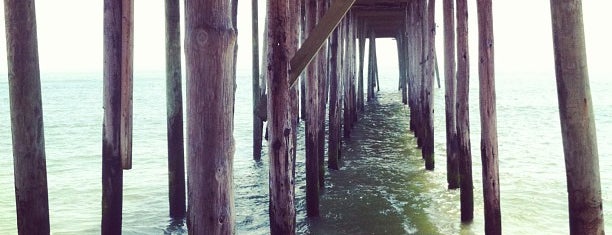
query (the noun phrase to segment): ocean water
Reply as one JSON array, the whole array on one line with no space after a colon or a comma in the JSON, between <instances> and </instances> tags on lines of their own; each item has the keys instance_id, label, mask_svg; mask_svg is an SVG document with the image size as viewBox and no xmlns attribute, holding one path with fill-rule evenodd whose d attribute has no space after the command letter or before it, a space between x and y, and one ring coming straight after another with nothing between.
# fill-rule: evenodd
<instances>
[{"instance_id":1,"label":"ocean water","mask_svg":"<svg viewBox=\"0 0 612 235\"><path fill-rule=\"evenodd\" d=\"M321 197L321 219L305 219L304 145L298 150L296 177L297 232L305 234L483 234L483 219L477 78L472 78L470 108L475 205L475 221L470 224L461 224L459 218L459 191L446 189L445 162L444 89L435 89L435 171L425 171L413 136L408 130L408 111L397 92L397 73L383 71L378 102L370 103L355 130L353 137L345 143L342 170L326 172L326 188ZM502 219L504 234L568 234L567 199L564 164L554 76L550 74L497 74L497 99ZM51 230L53 234L99 234L101 207L101 179L102 75L95 73L42 74L42 88L49 194ZM124 172L123 230L125 234L182 234L187 230L183 225L171 223L168 217L167 194L165 83L163 72L143 72L135 74L134 91L134 118L133 169ZM234 170L237 234L268 234L268 164L265 155L262 162L253 162L251 155L251 101L250 84L250 73L239 71L234 135L237 143ZM612 103L607 94L612 90L612 83L604 76L592 76L591 82L598 137L603 204L607 230L612 229ZM16 234L16 227L8 91L6 75L0 78L0 234Z\"/></svg>"}]
</instances>

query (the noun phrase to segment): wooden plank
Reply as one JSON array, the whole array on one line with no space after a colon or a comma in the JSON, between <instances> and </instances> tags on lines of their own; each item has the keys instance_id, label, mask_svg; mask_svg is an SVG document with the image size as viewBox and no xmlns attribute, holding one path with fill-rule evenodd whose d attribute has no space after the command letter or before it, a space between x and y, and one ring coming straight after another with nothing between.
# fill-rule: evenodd
<instances>
[{"instance_id":1,"label":"wooden plank","mask_svg":"<svg viewBox=\"0 0 612 235\"><path fill-rule=\"evenodd\" d=\"M102 165L102 215L101 230L102 234L121 234L122 214L122 198L123 180L121 150L121 131L122 77L122 67L123 45L122 39L123 30L122 25L123 9L123 1L119 0L104 0L104 6L105 10L104 17L104 67L103 71L104 95L104 111Z\"/></svg>"},{"instance_id":2,"label":"wooden plank","mask_svg":"<svg viewBox=\"0 0 612 235\"><path fill-rule=\"evenodd\" d=\"M122 168L125 169L132 169L132 141L133 119L133 52L133 44L134 40L133 33L133 23L134 19L133 14L133 0L122 1L122 28L121 41L122 45L121 60L121 112L120 145Z\"/></svg>"},{"instance_id":3,"label":"wooden plank","mask_svg":"<svg viewBox=\"0 0 612 235\"><path fill-rule=\"evenodd\" d=\"M17 220L17 227L19 235L38 234L50 234L48 193L42 103L38 50L36 17L34 0L6 0L4 3L6 30L8 73L8 87L9 91L14 172L14 180Z\"/></svg>"},{"instance_id":4,"label":"wooden plank","mask_svg":"<svg viewBox=\"0 0 612 235\"><path fill-rule=\"evenodd\" d=\"M457 136L459 156L460 192L461 218L461 222L468 222L473 220L473 215L474 207L473 196L472 163L469 122L469 64L468 29L468 15L467 0L456 0L457 43L457 97L456 101L457 113Z\"/></svg>"},{"instance_id":5,"label":"wooden plank","mask_svg":"<svg viewBox=\"0 0 612 235\"><path fill-rule=\"evenodd\" d=\"M558 100L566 168L570 234L604 234L604 220L603 215L598 150L592 100L590 92L583 19L582 4L580 0L559 0L550 2L551 10Z\"/></svg>"},{"instance_id":6,"label":"wooden plank","mask_svg":"<svg viewBox=\"0 0 612 235\"><path fill-rule=\"evenodd\" d=\"M456 71L455 32L455 7L454 0L443 0L443 6L444 24L443 28L444 32L444 67L445 89L445 110L446 132L447 175L447 179L448 189L454 189L459 188L459 169L458 165L457 136L456 99Z\"/></svg>"},{"instance_id":7,"label":"wooden plank","mask_svg":"<svg viewBox=\"0 0 612 235\"><path fill-rule=\"evenodd\" d=\"M291 60L291 68L289 78L292 85L294 84L298 77L306 67L312 60L331 33L348 11L355 1L356 0L335 0L321 19L317 25L309 34L308 38L304 41L302 45Z\"/></svg>"},{"instance_id":8,"label":"wooden plank","mask_svg":"<svg viewBox=\"0 0 612 235\"><path fill-rule=\"evenodd\" d=\"M235 79L233 75L234 69L234 55L236 39L236 34L232 25L232 8L231 1L221 0L185 0L185 47L187 79L187 148L188 162L187 166L188 178L188 224L189 232L193 234L234 234L235 220L232 184L233 172L233 161L235 146L233 135L234 93Z\"/></svg>"},{"instance_id":9,"label":"wooden plank","mask_svg":"<svg viewBox=\"0 0 612 235\"><path fill-rule=\"evenodd\" d=\"M268 113L269 129L268 136L269 142L268 146L270 169L269 179L270 185L270 234L295 234L295 189L293 168L295 159L292 149L292 141L294 129L293 125L292 106L287 104L292 102L290 88L288 81L289 61L292 45L297 37L297 29L293 24L297 17L291 17L295 14L286 10L291 6L297 6L296 0L285 0L283 1L270 1L267 7L268 34L266 35L269 50L266 56L269 61L269 65L266 69L267 78L270 85L268 97ZM292 39L285 40L286 36Z\"/></svg>"},{"instance_id":10,"label":"wooden plank","mask_svg":"<svg viewBox=\"0 0 612 235\"><path fill-rule=\"evenodd\" d=\"M186 210L185 179L183 117L183 109L181 65L180 12L180 0L169 0L165 1L166 33L166 79L167 113L167 130L168 152L169 205L170 217L177 220L185 217Z\"/></svg>"}]
</instances>

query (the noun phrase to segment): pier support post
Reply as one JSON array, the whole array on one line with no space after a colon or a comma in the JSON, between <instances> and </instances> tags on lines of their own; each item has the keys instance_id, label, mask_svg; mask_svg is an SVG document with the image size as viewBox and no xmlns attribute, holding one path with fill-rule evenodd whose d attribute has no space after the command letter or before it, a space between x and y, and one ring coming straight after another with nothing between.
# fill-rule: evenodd
<instances>
[{"instance_id":1,"label":"pier support post","mask_svg":"<svg viewBox=\"0 0 612 235\"><path fill-rule=\"evenodd\" d=\"M104 97L104 102L102 168L102 215L101 230L103 234L121 234L122 212L123 169L131 169L131 129L132 57L132 39L133 1L104 0L104 67L103 71Z\"/></svg>"},{"instance_id":2,"label":"pier support post","mask_svg":"<svg viewBox=\"0 0 612 235\"><path fill-rule=\"evenodd\" d=\"M589 82L582 9L582 0L555 0L550 3L551 7L558 100L566 168L569 212L570 234L604 234L604 227L598 154L596 131Z\"/></svg>"},{"instance_id":3,"label":"pier support post","mask_svg":"<svg viewBox=\"0 0 612 235\"><path fill-rule=\"evenodd\" d=\"M329 69L330 81L330 98L329 103L330 107L329 114L329 133L328 156L328 168L338 170L339 166L338 160L340 152L340 131L341 105L340 100L341 92L339 79L341 78L339 65L340 59L339 55L340 50L339 43L339 36L340 28L337 27L332 34L330 40L330 55L329 59L330 63Z\"/></svg>"},{"instance_id":4,"label":"pier support post","mask_svg":"<svg viewBox=\"0 0 612 235\"><path fill-rule=\"evenodd\" d=\"M369 41L369 53L368 58L369 56L368 64L369 62L368 69L368 78L367 97L367 101L369 101L373 100L375 96L374 92L375 82L375 68L374 70L375 64L375 43L376 39L375 34L373 30L370 30Z\"/></svg>"},{"instance_id":5,"label":"pier support post","mask_svg":"<svg viewBox=\"0 0 612 235\"><path fill-rule=\"evenodd\" d=\"M293 108L291 94L291 87L288 79L290 59L296 48L297 32L295 23L293 21L297 19L292 10L298 4L293 0L268 1L268 31L267 38L269 50L266 57L269 65L266 70L269 87L268 99L269 139L270 183L269 187L270 199L270 222L271 234L295 234L294 172L293 168L295 159L294 154L293 138L294 126Z\"/></svg>"},{"instance_id":6,"label":"pier support post","mask_svg":"<svg viewBox=\"0 0 612 235\"><path fill-rule=\"evenodd\" d=\"M347 14L342 25L343 34L343 46L344 50L342 67L343 75L344 91L343 89L344 95L343 101L344 107L343 117L344 133L343 131L344 138L350 138L351 131L353 126L352 122L353 108L351 93L353 88L352 88L350 64L351 45L350 22L350 18Z\"/></svg>"},{"instance_id":7,"label":"pier support post","mask_svg":"<svg viewBox=\"0 0 612 235\"><path fill-rule=\"evenodd\" d=\"M234 153L233 123L235 78L233 74L234 68L234 54L236 39L236 34L232 26L232 2L228 0L208 0L204 1L186 0L185 5L186 20L185 25L186 30L185 45L187 72L187 123L188 135L187 144L188 166L188 206L189 210L187 222L190 234L233 234L235 222L233 197L232 192L232 165Z\"/></svg>"},{"instance_id":8,"label":"pier support post","mask_svg":"<svg viewBox=\"0 0 612 235\"><path fill-rule=\"evenodd\" d=\"M260 100L261 94L260 86L259 82L260 78L259 69L260 64L259 47L258 12L258 0L251 0L252 6L252 89L253 111L253 159L257 161L261 159L262 151L263 122L263 121L260 115L260 102L266 102Z\"/></svg>"},{"instance_id":9,"label":"pier support post","mask_svg":"<svg viewBox=\"0 0 612 235\"><path fill-rule=\"evenodd\" d=\"M327 108L328 90L329 85L328 68L328 40L326 39L319 50L316 59L316 63L318 63L318 76L317 80L318 84L319 108L318 119L319 129L318 146L319 170L319 187L323 190L325 183L325 169L326 171L325 162L325 120ZM323 23L322 19L328 8L326 0L317 0L318 4L317 13L317 23Z\"/></svg>"},{"instance_id":10,"label":"pier support post","mask_svg":"<svg viewBox=\"0 0 612 235\"><path fill-rule=\"evenodd\" d=\"M398 54L399 76L399 88L401 93L402 99L402 103L404 104L408 104L407 79L407 72L406 65L405 61L406 61L404 57L406 56L404 42L405 44L405 33L402 29L396 38L397 50Z\"/></svg>"},{"instance_id":11,"label":"pier support post","mask_svg":"<svg viewBox=\"0 0 612 235\"><path fill-rule=\"evenodd\" d=\"M459 161L460 189L461 217L461 222L468 222L473 220L473 212L474 208L473 201L472 159L471 154L471 150L469 122L469 59L468 36L468 17L467 0L456 0L457 38L457 96L456 100L457 116L457 134Z\"/></svg>"},{"instance_id":12,"label":"pier support post","mask_svg":"<svg viewBox=\"0 0 612 235\"><path fill-rule=\"evenodd\" d=\"M435 57L435 7L435 0L428 0L426 6L427 6L424 21L423 35L424 39L424 59L423 82L423 129L424 127L423 139L422 154L425 161L425 168L428 170L434 170L435 165L434 154L434 149L433 102L434 71Z\"/></svg>"},{"instance_id":13,"label":"pier support post","mask_svg":"<svg viewBox=\"0 0 612 235\"><path fill-rule=\"evenodd\" d=\"M306 167L306 200L307 216L312 217L319 217L319 163L319 134L320 130L319 119L319 110L318 75L318 63L314 62L308 64L306 75L306 118L305 126L306 132L305 145L306 157L305 155ZM306 16L305 23L307 38L316 25L317 13L317 0L306 1L305 10Z\"/></svg>"},{"instance_id":14,"label":"pier support post","mask_svg":"<svg viewBox=\"0 0 612 235\"><path fill-rule=\"evenodd\" d=\"M481 133L481 148L483 187L484 213L485 221L485 234L502 234L501 221L498 160L498 148L497 135L495 82L494 63L494 38L493 33L492 0L478 0L477 5L479 40L479 74Z\"/></svg>"},{"instance_id":15,"label":"pier support post","mask_svg":"<svg viewBox=\"0 0 612 235\"><path fill-rule=\"evenodd\" d=\"M447 179L448 189L454 189L459 188L459 173L457 143L456 96L455 57L456 59L455 44L455 7L454 0L443 0L444 30L444 67L445 89L445 109L446 131L446 143L447 165Z\"/></svg>"},{"instance_id":16,"label":"pier support post","mask_svg":"<svg viewBox=\"0 0 612 235\"><path fill-rule=\"evenodd\" d=\"M365 51L366 29L367 29L365 21L360 21L358 25L359 29L358 31L359 43L359 55L358 86L358 103L359 109L362 113L365 109L364 96L364 69Z\"/></svg>"},{"instance_id":17,"label":"pier support post","mask_svg":"<svg viewBox=\"0 0 612 235\"><path fill-rule=\"evenodd\" d=\"M180 0L165 0L166 34L166 86L167 108L168 169L169 189L169 213L171 218L178 219L184 219L186 210L185 199L184 139L183 138L183 107L181 75L181 54L180 31Z\"/></svg>"},{"instance_id":18,"label":"pier support post","mask_svg":"<svg viewBox=\"0 0 612 235\"><path fill-rule=\"evenodd\" d=\"M17 218L17 227L19 235L34 234L50 234L48 192L44 137L43 116L39 65L37 31L35 11L35 2L31 0L4 0L7 52L9 92L10 102L13 149L15 195Z\"/></svg>"}]
</instances>

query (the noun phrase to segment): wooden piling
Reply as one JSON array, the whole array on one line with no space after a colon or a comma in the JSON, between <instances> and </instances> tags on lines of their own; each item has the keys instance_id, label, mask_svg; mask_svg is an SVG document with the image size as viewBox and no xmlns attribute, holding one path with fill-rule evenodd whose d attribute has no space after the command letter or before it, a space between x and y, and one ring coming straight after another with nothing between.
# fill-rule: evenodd
<instances>
[{"instance_id":1,"label":"wooden piling","mask_svg":"<svg viewBox=\"0 0 612 235\"><path fill-rule=\"evenodd\" d=\"M366 31L367 27L365 21L361 21L358 23L359 31L358 29L359 45L359 60L358 83L358 106L360 111L362 112L365 110L364 87L364 71L365 49Z\"/></svg>"},{"instance_id":2,"label":"wooden piling","mask_svg":"<svg viewBox=\"0 0 612 235\"><path fill-rule=\"evenodd\" d=\"M415 8L415 1L409 1L406 6L405 13L405 21L406 23L405 28L406 32L405 39L405 49L406 53L405 58L407 66L407 74L408 96L408 102L410 113L410 121L409 128L416 136L417 130L417 126L416 124L417 118L416 85L416 75L417 67L415 64L416 54L416 38L417 34L415 32L416 25Z\"/></svg>"},{"instance_id":3,"label":"wooden piling","mask_svg":"<svg viewBox=\"0 0 612 235\"><path fill-rule=\"evenodd\" d=\"M397 50L398 54L399 76L399 89L401 93L402 99L402 103L404 104L408 104L407 81L407 72L405 60L405 54L404 38L405 32L402 30L398 35L396 38Z\"/></svg>"},{"instance_id":4,"label":"wooden piling","mask_svg":"<svg viewBox=\"0 0 612 235\"><path fill-rule=\"evenodd\" d=\"M314 62L308 65L306 73L306 114L305 127L306 131L305 150L306 154L305 158L306 164L306 198L307 216L312 217L319 217L319 150L318 152L320 126L318 120L319 114L318 77L318 63ZM316 25L317 13L317 0L306 1L305 9L306 17L305 24L307 36L308 37Z\"/></svg>"},{"instance_id":5,"label":"wooden piling","mask_svg":"<svg viewBox=\"0 0 612 235\"><path fill-rule=\"evenodd\" d=\"M598 153L596 131L590 90L585 42L582 7L582 0L559 0L550 2L551 10L558 100L566 168L567 181L569 220L570 234L604 234L604 226Z\"/></svg>"},{"instance_id":6,"label":"wooden piling","mask_svg":"<svg viewBox=\"0 0 612 235\"><path fill-rule=\"evenodd\" d=\"M502 234L500 203L499 178L498 167L498 153L496 111L496 104L494 62L494 46L492 4L492 0L477 0L479 41L479 74L481 134L481 148L483 187L484 215L485 219L485 233L490 234Z\"/></svg>"},{"instance_id":7,"label":"wooden piling","mask_svg":"<svg viewBox=\"0 0 612 235\"><path fill-rule=\"evenodd\" d=\"M300 116L302 120L306 120L306 80L307 76L305 72L301 74L300 79ZM306 1L310 1L308 0L300 0L300 23L301 21L300 29L301 45L306 39L306 5Z\"/></svg>"},{"instance_id":8,"label":"wooden piling","mask_svg":"<svg viewBox=\"0 0 612 235\"><path fill-rule=\"evenodd\" d=\"M423 74L423 99L422 103L423 107L423 137L422 154L425 161L425 168L428 170L434 170L435 163L434 156L434 137L433 114L433 91L434 81L435 39L435 0L428 0L426 6L427 6L423 24L423 35L424 39L423 50L424 65Z\"/></svg>"},{"instance_id":9,"label":"wooden piling","mask_svg":"<svg viewBox=\"0 0 612 235\"><path fill-rule=\"evenodd\" d=\"M266 57L269 65L266 72L270 87L268 97L269 141L270 177L269 184L270 202L270 222L271 234L295 234L294 173L293 169L294 163L292 140L294 131L293 126L292 103L290 91L291 87L288 78L290 66L291 52L296 48L293 36L297 38L297 32L293 32L294 26L292 21L297 18L292 17L295 13L289 10L296 5L295 0L269 1L267 7L268 17L268 46L269 50Z\"/></svg>"},{"instance_id":10,"label":"wooden piling","mask_svg":"<svg viewBox=\"0 0 612 235\"><path fill-rule=\"evenodd\" d=\"M377 53L376 40L374 40L373 46L374 48L373 59L374 79L374 86L376 89L376 91L380 91L380 84L379 77L378 64ZM376 94L373 95L376 97Z\"/></svg>"},{"instance_id":11,"label":"wooden piling","mask_svg":"<svg viewBox=\"0 0 612 235\"><path fill-rule=\"evenodd\" d=\"M343 125L344 129L343 134L344 138L350 138L352 127L352 113L353 115L352 108L351 90L352 88L350 67L350 47L351 49L350 40L350 22L349 17L345 17L342 26L343 31L342 35L344 43L343 47L344 49L342 69L343 67L343 76L344 94L343 101L344 105L343 120Z\"/></svg>"},{"instance_id":12,"label":"wooden piling","mask_svg":"<svg viewBox=\"0 0 612 235\"><path fill-rule=\"evenodd\" d=\"M124 112L125 90L121 88L124 82L126 68L124 63L129 60L125 58L130 50L126 46L126 38L125 22L123 18L126 10L128 10L123 8L134 6L129 1L109 0L104 0L104 67L103 71L104 97L103 139L102 164L102 213L101 232L104 234L121 234L122 214L122 200L123 178L122 155L125 149L121 145L126 143L122 139L126 137L125 133L122 128L125 124L122 115Z\"/></svg>"},{"instance_id":13,"label":"wooden piling","mask_svg":"<svg viewBox=\"0 0 612 235\"><path fill-rule=\"evenodd\" d=\"M367 101L369 101L373 100L375 96L374 92L375 82L375 75L374 71L375 57L374 59L375 53L375 44L376 38L375 34L373 30L370 30L369 41L369 51L368 55L369 57L368 64L369 62L368 68L369 72L368 73L368 80L367 97Z\"/></svg>"},{"instance_id":14,"label":"wooden piling","mask_svg":"<svg viewBox=\"0 0 612 235\"><path fill-rule=\"evenodd\" d=\"M37 31L35 9L35 2L31 0L4 0L7 52L9 92L13 149L14 177L17 220L17 227L19 235L34 234L50 234L48 193L45 152L43 118L38 49Z\"/></svg>"},{"instance_id":15,"label":"wooden piling","mask_svg":"<svg viewBox=\"0 0 612 235\"><path fill-rule=\"evenodd\" d=\"M457 136L459 159L460 189L461 215L461 221L468 222L473 220L473 192L472 169L471 148L469 122L469 59L468 36L468 17L467 0L456 0L457 44L457 96L456 98Z\"/></svg>"},{"instance_id":16,"label":"wooden piling","mask_svg":"<svg viewBox=\"0 0 612 235\"><path fill-rule=\"evenodd\" d=\"M188 137L187 142L188 168L188 206L189 210L187 222L190 234L233 234L235 222L232 189L232 165L235 146L233 135L234 86L235 82L233 75L236 34L232 26L231 1L225 0L209 0L205 1L191 0L185 0L186 23L185 49L187 70L187 121Z\"/></svg>"},{"instance_id":17,"label":"wooden piling","mask_svg":"<svg viewBox=\"0 0 612 235\"><path fill-rule=\"evenodd\" d=\"M440 77L440 75L438 63L438 59L437 52L434 44L434 58L435 74L438 87L439 88L441 88Z\"/></svg>"},{"instance_id":18,"label":"wooden piling","mask_svg":"<svg viewBox=\"0 0 612 235\"><path fill-rule=\"evenodd\" d=\"M413 47L413 52L411 53L413 57L412 61L413 65L414 96L414 116L410 118L414 118L414 132L417 139L417 147L423 147L423 134L424 130L423 117L423 75L424 66L426 59L424 56L424 49L423 45L424 41L423 29L424 25L424 15L426 11L426 4L421 0L413 1L408 3L413 6L409 7L411 12L409 13L412 18L413 23L412 23Z\"/></svg>"},{"instance_id":19,"label":"wooden piling","mask_svg":"<svg viewBox=\"0 0 612 235\"><path fill-rule=\"evenodd\" d=\"M448 189L454 189L459 188L459 181L460 177L459 172L459 158L457 148L457 135L456 102L456 94L455 59L456 55L455 48L455 11L454 0L443 0L444 30L444 67L445 89L445 109L446 131L446 143L447 165L447 179Z\"/></svg>"},{"instance_id":20,"label":"wooden piling","mask_svg":"<svg viewBox=\"0 0 612 235\"><path fill-rule=\"evenodd\" d=\"M340 98L342 89L340 89L340 70L339 66L340 62L339 52L341 47L338 46L339 40L340 29L336 28L330 38L329 65L330 85L329 116L329 133L328 156L328 168L338 170L339 168L338 158L340 153L340 129L341 107Z\"/></svg>"},{"instance_id":21,"label":"wooden piling","mask_svg":"<svg viewBox=\"0 0 612 235\"><path fill-rule=\"evenodd\" d=\"M166 90L167 112L168 163L169 197L169 213L171 218L178 219L184 219L186 210L185 199L185 180L184 157L183 124L183 116L181 72L181 53L180 30L180 5L179 0L165 0L165 11L166 23L165 27L166 37Z\"/></svg>"},{"instance_id":22,"label":"wooden piling","mask_svg":"<svg viewBox=\"0 0 612 235\"><path fill-rule=\"evenodd\" d=\"M356 18L353 11L346 15L350 20L350 38L349 36L350 42L350 53L349 64L351 80L351 88L350 92L351 96L351 127L352 129L358 120L358 108L357 85L357 80L358 82L357 75L357 27Z\"/></svg>"},{"instance_id":23,"label":"wooden piling","mask_svg":"<svg viewBox=\"0 0 612 235\"><path fill-rule=\"evenodd\" d=\"M321 47L316 58L318 65L318 78L317 76L318 86L319 105L318 120L319 127L318 146L319 170L319 187L324 190L325 180L325 129L325 121L327 106L329 80L328 75L328 40L326 40ZM323 23L322 18L328 8L326 0L317 0L317 23Z\"/></svg>"},{"instance_id":24,"label":"wooden piling","mask_svg":"<svg viewBox=\"0 0 612 235\"><path fill-rule=\"evenodd\" d=\"M257 161L261 159L262 149L263 121L259 114L260 110L259 111L261 93L259 81L260 77L259 70L260 63L259 54L259 44L258 15L258 1L252 0L252 10L251 8L252 15L252 89L253 111L253 159Z\"/></svg>"}]
</instances>

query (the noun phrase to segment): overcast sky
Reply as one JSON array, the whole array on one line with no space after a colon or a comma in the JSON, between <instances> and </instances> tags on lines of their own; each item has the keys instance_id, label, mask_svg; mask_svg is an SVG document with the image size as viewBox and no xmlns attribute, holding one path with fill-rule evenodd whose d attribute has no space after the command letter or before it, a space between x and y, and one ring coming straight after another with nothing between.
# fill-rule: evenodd
<instances>
[{"instance_id":1,"label":"overcast sky","mask_svg":"<svg viewBox=\"0 0 612 235\"><path fill-rule=\"evenodd\" d=\"M102 0L37 0L36 5L41 72L102 71L102 22L103 4ZM495 0L494 5L495 60L497 72L554 72L551 25L550 20L550 0ZM135 58L134 65L136 71L164 71L164 0L135 0ZM611 31L612 13L612 4L610 0L585 0L583 4L585 16L589 69L592 74L610 74L611 59L606 55L612 55ZM239 69L250 69L251 48L250 1L239 1ZM476 7L475 0L469 0L470 7L471 55L473 65L477 56L476 44L477 40ZM6 74L6 48L4 30L0 30L0 72ZM440 57L442 45L441 11L442 1L437 1L438 12L436 21L439 26L437 41ZM263 31L263 22L265 1L260 1L260 30ZM378 45L395 50L393 43ZM4 26L4 17L0 17L0 25Z\"/></svg>"}]
</instances>

